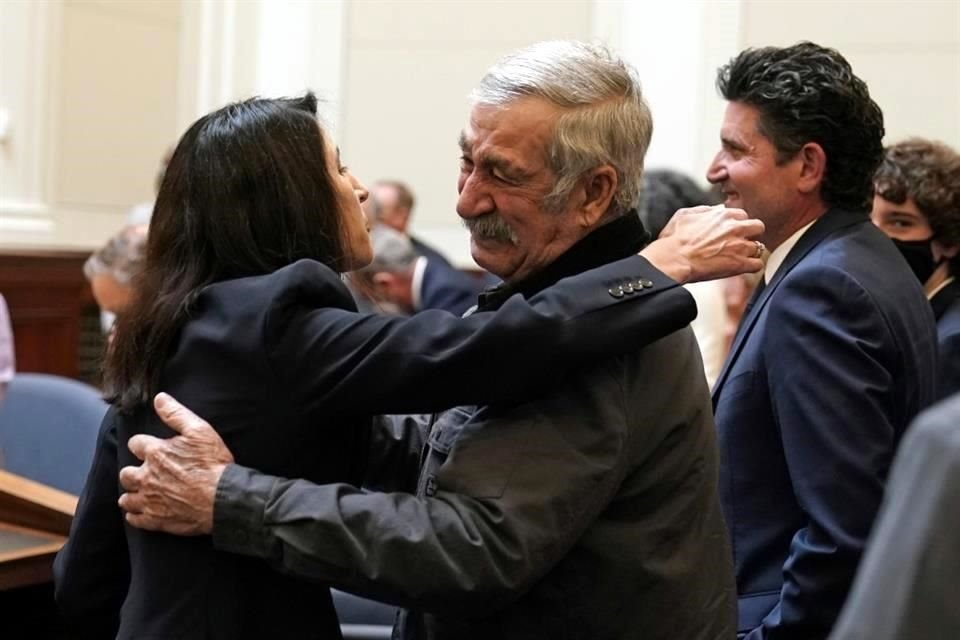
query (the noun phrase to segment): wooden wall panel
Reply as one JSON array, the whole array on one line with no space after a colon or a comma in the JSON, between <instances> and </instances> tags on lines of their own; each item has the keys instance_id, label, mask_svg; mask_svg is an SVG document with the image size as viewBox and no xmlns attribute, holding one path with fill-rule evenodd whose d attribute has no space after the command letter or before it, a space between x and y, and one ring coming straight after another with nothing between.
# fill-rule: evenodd
<instances>
[{"instance_id":1,"label":"wooden wall panel","mask_svg":"<svg viewBox=\"0 0 960 640\"><path fill-rule=\"evenodd\" d=\"M79 354L81 318L95 306L89 286L82 272L82 266L89 254L85 252L59 252L9 253L0 254L0 291L4 296L9 307L14 336L17 371L47 373L80 379Z\"/></svg>"}]
</instances>

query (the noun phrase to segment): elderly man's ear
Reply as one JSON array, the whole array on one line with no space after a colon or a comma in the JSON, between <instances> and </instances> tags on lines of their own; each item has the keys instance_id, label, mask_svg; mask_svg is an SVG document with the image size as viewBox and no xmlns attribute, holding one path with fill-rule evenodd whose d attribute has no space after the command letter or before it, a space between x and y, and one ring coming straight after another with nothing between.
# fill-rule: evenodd
<instances>
[{"instance_id":1,"label":"elderly man's ear","mask_svg":"<svg viewBox=\"0 0 960 640\"><path fill-rule=\"evenodd\" d=\"M827 158L826 153L818 143L806 143L795 156L799 159L799 173L797 181L798 189L801 193L813 193L821 190L827 166Z\"/></svg>"},{"instance_id":2,"label":"elderly man's ear","mask_svg":"<svg viewBox=\"0 0 960 640\"><path fill-rule=\"evenodd\" d=\"M578 207L577 218L580 225L589 229L598 225L608 213L619 183L618 175L616 169L609 165L602 165L591 170L584 175L575 194L578 199Z\"/></svg>"}]
</instances>

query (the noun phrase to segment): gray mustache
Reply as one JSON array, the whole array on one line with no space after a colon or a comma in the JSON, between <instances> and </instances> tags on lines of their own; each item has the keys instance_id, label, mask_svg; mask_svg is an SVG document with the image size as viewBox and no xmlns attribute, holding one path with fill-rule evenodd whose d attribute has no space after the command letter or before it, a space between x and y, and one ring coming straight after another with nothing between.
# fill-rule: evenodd
<instances>
[{"instance_id":1,"label":"gray mustache","mask_svg":"<svg viewBox=\"0 0 960 640\"><path fill-rule=\"evenodd\" d=\"M474 218L466 219L462 219L464 225L470 232L474 236L496 240L509 242L515 245L519 242L516 235L509 225L496 213L490 213Z\"/></svg>"}]
</instances>

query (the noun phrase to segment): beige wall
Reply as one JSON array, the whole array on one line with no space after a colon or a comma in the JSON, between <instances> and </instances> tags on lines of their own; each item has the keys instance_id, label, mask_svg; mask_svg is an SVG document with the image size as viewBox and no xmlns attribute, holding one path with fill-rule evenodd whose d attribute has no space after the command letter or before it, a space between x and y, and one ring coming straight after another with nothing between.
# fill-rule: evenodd
<instances>
[{"instance_id":1,"label":"beige wall","mask_svg":"<svg viewBox=\"0 0 960 640\"><path fill-rule=\"evenodd\" d=\"M394 177L410 184L418 199L413 222L415 233L442 247L460 264L470 264L468 240L455 213L458 156L457 138L468 115L467 95L490 65L506 52L540 40L563 38L590 38L591 4L589 0L554 2L467 0L456 2L370 0L350 3L347 24L349 45L344 80L340 141L345 160L364 181Z\"/></svg>"},{"instance_id":2,"label":"beige wall","mask_svg":"<svg viewBox=\"0 0 960 640\"><path fill-rule=\"evenodd\" d=\"M11 122L11 138L15 141L30 136L47 144L34 144L27 154L13 158L20 173L36 165L42 178L34 190L24 180L0 182L0 246L24 246L48 248L95 247L123 224L131 205L152 199L154 177L163 151L175 140L180 18L180 2L168 0L139 0L135 2L104 0L49 0L40 4L15 1L21 23L45 22L45 64L33 67L38 79L24 78L5 87L5 98L15 105L30 94L36 101L36 110L18 112ZM23 46L16 54L19 66L35 58ZM17 27L4 20L4 29Z\"/></svg>"},{"instance_id":3,"label":"beige wall","mask_svg":"<svg viewBox=\"0 0 960 640\"><path fill-rule=\"evenodd\" d=\"M910 135L938 138L960 150L960 2L945 0L913 0L907 3L886 0L783 2L764 0L743 0L742 44L746 46L783 45L805 39L838 49L851 63L856 73L867 82L874 98L884 111L887 134L885 144Z\"/></svg>"},{"instance_id":4,"label":"beige wall","mask_svg":"<svg viewBox=\"0 0 960 640\"><path fill-rule=\"evenodd\" d=\"M657 8L654 2L597 2L602 18L596 34L617 47L638 69L654 114L654 136L647 163L651 167L668 167L682 170L702 181L707 166L718 147L718 133L725 105L714 89L716 69L745 47L773 45L784 46L806 39L839 49L851 62L856 73L867 82L873 96L885 113L887 144L913 134L940 139L960 150L960 3L943 0L918 0L910 2L887 0L717 0L709 2L678 0Z\"/></svg>"},{"instance_id":5,"label":"beige wall","mask_svg":"<svg viewBox=\"0 0 960 640\"><path fill-rule=\"evenodd\" d=\"M703 182L704 170L717 150L717 135L725 108L714 88L716 69L740 50L741 3L737 0L721 0L710 2L695 0L680 0L654 5L650 2L624 2L600 2L596 4L595 34L624 56L637 70L654 119L654 132L645 163L648 168L670 168L682 171Z\"/></svg>"},{"instance_id":6,"label":"beige wall","mask_svg":"<svg viewBox=\"0 0 960 640\"><path fill-rule=\"evenodd\" d=\"M61 44L61 80L56 102L58 118L58 155L53 177L55 202L68 207L95 208L123 213L134 203L152 199L154 177L159 160L177 134L175 127L178 53L179 3L162 0L118 3L102 1L71 0L66 3Z\"/></svg>"},{"instance_id":7,"label":"beige wall","mask_svg":"<svg viewBox=\"0 0 960 640\"><path fill-rule=\"evenodd\" d=\"M715 69L740 48L810 39L841 49L864 79L887 115L888 142L913 134L940 138L960 149L960 3L936 0L897 2L889 0L686 0L634 2L630 0L326 0L322 3L288 0L3 0L0 4L0 124L7 113L10 131L0 138L0 246L95 247L123 223L129 206L151 198L152 182L162 150L198 115L227 101L255 93L296 92L311 86L331 101L326 113L349 165L367 182L385 176L408 181L419 197L414 231L444 248L460 264L470 263L466 237L455 215L457 157L456 138L467 114L466 95L490 64L507 51L541 39L598 37L633 61L645 79L656 122L650 165L673 166L700 177L714 151L723 104L711 86Z\"/></svg>"}]
</instances>

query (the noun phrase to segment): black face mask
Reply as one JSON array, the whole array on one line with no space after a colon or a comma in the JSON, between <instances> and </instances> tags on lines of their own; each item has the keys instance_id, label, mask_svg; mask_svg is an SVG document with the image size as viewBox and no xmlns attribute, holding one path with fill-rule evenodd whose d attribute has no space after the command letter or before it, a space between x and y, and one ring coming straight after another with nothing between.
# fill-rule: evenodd
<instances>
[{"instance_id":1,"label":"black face mask","mask_svg":"<svg viewBox=\"0 0 960 640\"><path fill-rule=\"evenodd\" d=\"M943 260L935 261L931 246L934 236L923 240L905 241L891 238L894 243L903 256L922 285L926 283Z\"/></svg>"}]
</instances>

